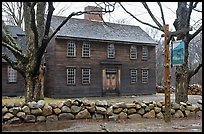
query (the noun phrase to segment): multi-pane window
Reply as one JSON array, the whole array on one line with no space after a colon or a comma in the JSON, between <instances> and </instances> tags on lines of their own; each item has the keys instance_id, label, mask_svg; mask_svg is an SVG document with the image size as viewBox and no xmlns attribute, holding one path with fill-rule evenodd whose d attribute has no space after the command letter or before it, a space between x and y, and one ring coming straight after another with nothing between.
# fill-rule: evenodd
<instances>
[{"instance_id":1,"label":"multi-pane window","mask_svg":"<svg viewBox=\"0 0 204 134\"><path fill-rule=\"evenodd\" d=\"M17 71L15 70L10 66L8 66L8 82L17 82Z\"/></svg>"},{"instance_id":2,"label":"multi-pane window","mask_svg":"<svg viewBox=\"0 0 204 134\"><path fill-rule=\"evenodd\" d=\"M74 85L75 84L75 80L76 70L75 68L67 68L67 85Z\"/></svg>"},{"instance_id":3,"label":"multi-pane window","mask_svg":"<svg viewBox=\"0 0 204 134\"><path fill-rule=\"evenodd\" d=\"M108 44L108 58L115 58L115 49L114 44L110 44L109 46Z\"/></svg>"},{"instance_id":4,"label":"multi-pane window","mask_svg":"<svg viewBox=\"0 0 204 134\"><path fill-rule=\"evenodd\" d=\"M90 69L88 68L83 68L82 71L82 84L90 84Z\"/></svg>"},{"instance_id":5,"label":"multi-pane window","mask_svg":"<svg viewBox=\"0 0 204 134\"><path fill-rule=\"evenodd\" d=\"M130 73L131 77L131 84L133 84L137 82L137 69L131 69L130 71L131 75Z\"/></svg>"},{"instance_id":6,"label":"multi-pane window","mask_svg":"<svg viewBox=\"0 0 204 134\"><path fill-rule=\"evenodd\" d=\"M76 55L76 46L74 41L69 41L67 44L67 56L70 57L75 57Z\"/></svg>"},{"instance_id":7,"label":"multi-pane window","mask_svg":"<svg viewBox=\"0 0 204 134\"><path fill-rule=\"evenodd\" d=\"M147 83L148 81L148 69L142 69L142 83Z\"/></svg>"},{"instance_id":8,"label":"multi-pane window","mask_svg":"<svg viewBox=\"0 0 204 134\"><path fill-rule=\"evenodd\" d=\"M130 59L137 59L137 47L132 45L130 48Z\"/></svg>"},{"instance_id":9,"label":"multi-pane window","mask_svg":"<svg viewBox=\"0 0 204 134\"><path fill-rule=\"evenodd\" d=\"M83 42L82 51L82 57L90 57L90 44L87 42Z\"/></svg>"},{"instance_id":10,"label":"multi-pane window","mask_svg":"<svg viewBox=\"0 0 204 134\"><path fill-rule=\"evenodd\" d=\"M142 49L142 59L147 59L148 57L148 50L147 46L143 46Z\"/></svg>"}]
</instances>

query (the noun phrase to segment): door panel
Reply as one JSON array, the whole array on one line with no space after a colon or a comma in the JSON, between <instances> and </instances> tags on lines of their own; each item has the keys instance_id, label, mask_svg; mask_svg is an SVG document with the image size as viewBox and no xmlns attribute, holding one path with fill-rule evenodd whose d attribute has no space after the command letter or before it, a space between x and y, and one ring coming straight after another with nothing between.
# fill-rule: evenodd
<instances>
[{"instance_id":1,"label":"door panel","mask_svg":"<svg viewBox=\"0 0 204 134\"><path fill-rule=\"evenodd\" d=\"M106 89L109 90L115 90L116 88L116 74L106 74Z\"/></svg>"}]
</instances>

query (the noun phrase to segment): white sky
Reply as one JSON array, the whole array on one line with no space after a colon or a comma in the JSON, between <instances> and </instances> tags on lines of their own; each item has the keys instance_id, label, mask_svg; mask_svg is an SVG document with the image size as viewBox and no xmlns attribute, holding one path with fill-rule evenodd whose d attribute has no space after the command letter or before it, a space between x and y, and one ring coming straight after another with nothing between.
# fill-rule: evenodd
<instances>
[{"instance_id":1,"label":"white sky","mask_svg":"<svg viewBox=\"0 0 204 134\"><path fill-rule=\"evenodd\" d=\"M103 15L103 18L105 22L112 22L116 23L124 19L126 23L125 24L140 26L143 30L147 30L147 26L142 24L134 19L128 14L117 4L114 12ZM54 4L55 8L54 14L58 14L61 9L66 7L66 11L62 12L60 16L68 16L70 13L79 11L83 11L85 6L95 6L97 5L93 2L57 2ZM139 2L122 2L123 6L130 12L135 15L141 20L155 25L155 24L149 16L147 12L144 8L142 4ZM174 31L173 23L176 17L177 2L161 2L162 5L165 17L166 24L169 24L169 29L170 31ZM162 25L161 17L161 14L160 9L156 2L148 2L148 7L149 5L150 9ZM192 13L191 24L195 26L195 22L201 19L202 19L202 13L197 13L193 11ZM202 3L200 3L197 7L196 9L202 10ZM85 16L83 15L79 16L75 16L74 18L82 18ZM202 25L202 20L201 23Z\"/></svg>"}]
</instances>

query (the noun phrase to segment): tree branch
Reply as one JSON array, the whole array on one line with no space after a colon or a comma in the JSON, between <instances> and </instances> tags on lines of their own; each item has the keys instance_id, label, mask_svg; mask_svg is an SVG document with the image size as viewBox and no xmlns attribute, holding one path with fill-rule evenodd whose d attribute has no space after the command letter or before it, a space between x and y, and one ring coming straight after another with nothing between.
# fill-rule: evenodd
<instances>
[{"instance_id":1,"label":"tree branch","mask_svg":"<svg viewBox=\"0 0 204 134\"><path fill-rule=\"evenodd\" d=\"M157 20L154 16L150 9L149 8L146 2L142 2L143 5L148 12L150 16L157 26L161 29L163 29L163 27Z\"/></svg>"},{"instance_id":2,"label":"tree branch","mask_svg":"<svg viewBox=\"0 0 204 134\"><path fill-rule=\"evenodd\" d=\"M128 11L126 9L123 5L119 2L120 5L126 13L127 13L139 22L143 24L151 27L161 31L164 32L164 29L159 27L157 27L148 23L144 22L140 20L131 13Z\"/></svg>"},{"instance_id":3,"label":"tree branch","mask_svg":"<svg viewBox=\"0 0 204 134\"><path fill-rule=\"evenodd\" d=\"M162 6L160 2L157 2L158 6L159 5L161 13L161 17L163 22L163 25L165 25L165 20L163 12Z\"/></svg>"},{"instance_id":4,"label":"tree branch","mask_svg":"<svg viewBox=\"0 0 204 134\"><path fill-rule=\"evenodd\" d=\"M202 63L200 63L197 67L193 69L188 72L188 77L189 79L195 75L199 70L202 66Z\"/></svg>"},{"instance_id":5,"label":"tree branch","mask_svg":"<svg viewBox=\"0 0 204 134\"><path fill-rule=\"evenodd\" d=\"M189 42L191 40L202 31L202 24L194 33L189 35L189 40L188 38Z\"/></svg>"}]
</instances>

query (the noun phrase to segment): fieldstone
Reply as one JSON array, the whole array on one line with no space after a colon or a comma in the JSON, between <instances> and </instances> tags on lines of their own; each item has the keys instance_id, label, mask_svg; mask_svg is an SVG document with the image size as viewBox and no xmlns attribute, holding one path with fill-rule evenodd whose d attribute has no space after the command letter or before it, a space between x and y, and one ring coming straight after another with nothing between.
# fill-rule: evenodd
<instances>
[{"instance_id":1,"label":"fieldstone","mask_svg":"<svg viewBox=\"0 0 204 134\"><path fill-rule=\"evenodd\" d=\"M47 116L52 114L52 107L50 105L46 104L45 104L43 108L42 114L43 116Z\"/></svg>"},{"instance_id":2,"label":"fieldstone","mask_svg":"<svg viewBox=\"0 0 204 134\"><path fill-rule=\"evenodd\" d=\"M96 106L96 113L102 114L106 114L106 108L98 106Z\"/></svg>"},{"instance_id":3,"label":"fieldstone","mask_svg":"<svg viewBox=\"0 0 204 134\"><path fill-rule=\"evenodd\" d=\"M84 110L79 112L75 117L77 119L86 119L91 118L91 116L87 109Z\"/></svg>"},{"instance_id":4,"label":"fieldstone","mask_svg":"<svg viewBox=\"0 0 204 134\"><path fill-rule=\"evenodd\" d=\"M125 108L121 111L127 113L128 109L126 108Z\"/></svg>"},{"instance_id":5,"label":"fieldstone","mask_svg":"<svg viewBox=\"0 0 204 134\"><path fill-rule=\"evenodd\" d=\"M8 112L7 106L6 108L5 105L2 109L2 115L3 115Z\"/></svg>"},{"instance_id":6,"label":"fieldstone","mask_svg":"<svg viewBox=\"0 0 204 134\"><path fill-rule=\"evenodd\" d=\"M46 117L46 122L54 122L58 120L58 116L56 115L51 115Z\"/></svg>"},{"instance_id":7,"label":"fieldstone","mask_svg":"<svg viewBox=\"0 0 204 134\"><path fill-rule=\"evenodd\" d=\"M115 103L115 105L116 105L120 108L127 108L126 103L124 102L118 102L120 103Z\"/></svg>"},{"instance_id":8,"label":"fieldstone","mask_svg":"<svg viewBox=\"0 0 204 134\"><path fill-rule=\"evenodd\" d=\"M134 108L130 108L129 110L128 108L127 114L129 115L135 113L136 113L136 109Z\"/></svg>"},{"instance_id":9,"label":"fieldstone","mask_svg":"<svg viewBox=\"0 0 204 134\"><path fill-rule=\"evenodd\" d=\"M37 107L42 108L44 107L45 103L45 101L43 100L39 100L37 103Z\"/></svg>"},{"instance_id":10,"label":"fieldstone","mask_svg":"<svg viewBox=\"0 0 204 134\"><path fill-rule=\"evenodd\" d=\"M120 112L119 116L118 114L118 119L127 119L127 113L124 112Z\"/></svg>"},{"instance_id":11,"label":"fieldstone","mask_svg":"<svg viewBox=\"0 0 204 134\"><path fill-rule=\"evenodd\" d=\"M8 120L14 117L14 115L10 113L6 113L3 117L4 120Z\"/></svg>"},{"instance_id":12,"label":"fieldstone","mask_svg":"<svg viewBox=\"0 0 204 134\"><path fill-rule=\"evenodd\" d=\"M22 102L15 102L14 105L14 107L21 107L22 106Z\"/></svg>"},{"instance_id":13,"label":"fieldstone","mask_svg":"<svg viewBox=\"0 0 204 134\"><path fill-rule=\"evenodd\" d=\"M17 117L15 117L7 121L8 124L16 124L21 123L21 120Z\"/></svg>"},{"instance_id":14,"label":"fieldstone","mask_svg":"<svg viewBox=\"0 0 204 134\"><path fill-rule=\"evenodd\" d=\"M143 117L146 118L154 118L155 116L155 112L156 111L152 110L151 111L144 114Z\"/></svg>"},{"instance_id":15,"label":"fieldstone","mask_svg":"<svg viewBox=\"0 0 204 134\"><path fill-rule=\"evenodd\" d=\"M113 114L107 118L109 118L109 119L113 120L117 120L118 118L118 114Z\"/></svg>"},{"instance_id":16,"label":"fieldstone","mask_svg":"<svg viewBox=\"0 0 204 134\"><path fill-rule=\"evenodd\" d=\"M159 107L154 107L155 113L157 113L161 112L161 108Z\"/></svg>"},{"instance_id":17,"label":"fieldstone","mask_svg":"<svg viewBox=\"0 0 204 134\"><path fill-rule=\"evenodd\" d=\"M39 108L35 108L37 109L31 109L31 114L37 115L41 115L42 114L42 110Z\"/></svg>"},{"instance_id":18,"label":"fieldstone","mask_svg":"<svg viewBox=\"0 0 204 134\"><path fill-rule=\"evenodd\" d=\"M49 103L48 105L52 107L53 109L58 107L56 103Z\"/></svg>"},{"instance_id":19,"label":"fieldstone","mask_svg":"<svg viewBox=\"0 0 204 134\"><path fill-rule=\"evenodd\" d=\"M22 109L19 107L12 107L14 108L10 108L9 111L10 112L15 115Z\"/></svg>"},{"instance_id":20,"label":"fieldstone","mask_svg":"<svg viewBox=\"0 0 204 134\"><path fill-rule=\"evenodd\" d=\"M128 118L131 119L138 119L142 117L140 114L135 113L135 114L128 115Z\"/></svg>"},{"instance_id":21,"label":"fieldstone","mask_svg":"<svg viewBox=\"0 0 204 134\"><path fill-rule=\"evenodd\" d=\"M180 105L180 109L181 111L185 111L185 106L184 105Z\"/></svg>"},{"instance_id":22,"label":"fieldstone","mask_svg":"<svg viewBox=\"0 0 204 134\"><path fill-rule=\"evenodd\" d=\"M91 106L91 103L93 103L86 98L85 97L82 101L83 105L86 106Z\"/></svg>"},{"instance_id":23,"label":"fieldstone","mask_svg":"<svg viewBox=\"0 0 204 134\"><path fill-rule=\"evenodd\" d=\"M137 113L141 115L143 115L145 112L144 108L142 108L138 110Z\"/></svg>"},{"instance_id":24,"label":"fieldstone","mask_svg":"<svg viewBox=\"0 0 204 134\"><path fill-rule=\"evenodd\" d=\"M136 109L140 109L141 107L141 105L140 104L136 104Z\"/></svg>"},{"instance_id":25,"label":"fieldstone","mask_svg":"<svg viewBox=\"0 0 204 134\"><path fill-rule=\"evenodd\" d=\"M81 107L74 105L72 105L71 108L71 112L74 114L78 113L81 109Z\"/></svg>"},{"instance_id":26,"label":"fieldstone","mask_svg":"<svg viewBox=\"0 0 204 134\"><path fill-rule=\"evenodd\" d=\"M158 104L154 101L152 101L152 104L155 106Z\"/></svg>"},{"instance_id":27,"label":"fieldstone","mask_svg":"<svg viewBox=\"0 0 204 134\"><path fill-rule=\"evenodd\" d=\"M105 117L105 115L101 114L97 114L97 113L93 115L93 119L104 119Z\"/></svg>"},{"instance_id":28,"label":"fieldstone","mask_svg":"<svg viewBox=\"0 0 204 134\"><path fill-rule=\"evenodd\" d=\"M187 103L186 101L187 106L191 106L192 104L192 103L188 101Z\"/></svg>"},{"instance_id":29,"label":"fieldstone","mask_svg":"<svg viewBox=\"0 0 204 134\"><path fill-rule=\"evenodd\" d=\"M54 113L58 115L58 114L62 113L61 112L60 108L57 108L53 109ZM71 111L71 110L70 109L70 111Z\"/></svg>"},{"instance_id":30,"label":"fieldstone","mask_svg":"<svg viewBox=\"0 0 204 134\"><path fill-rule=\"evenodd\" d=\"M150 110L154 109L154 104L149 104L149 106L147 106L151 109Z\"/></svg>"},{"instance_id":31,"label":"fieldstone","mask_svg":"<svg viewBox=\"0 0 204 134\"><path fill-rule=\"evenodd\" d=\"M190 115L190 111L189 110L185 110L184 112L186 117L188 117Z\"/></svg>"},{"instance_id":32,"label":"fieldstone","mask_svg":"<svg viewBox=\"0 0 204 134\"><path fill-rule=\"evenodd\" d=\"M144 103L147 105L152 104L152 101L147 100L143 100L143 104Z\"/></svg>"},{"instance_id":33,"label":"fieldstone","mask_svg":"<svg viewBox=\"0 0 204 134\"><path fill-rule=\"evenodd\" d=\"M85 106L85 107L90 113L94 113L95 111L95 104L92 103L90 106Z\"/></svg>"},{"instance_id":34,"label":"fieldstone","mask_svg":"<svg viewBox=\"0 0 204 134\"><path fill-rule=\"evenodd\" d=\"M202 105L199 105L200 110L202 111Z\"/></svg>"},{"instance_id":35,"label":"fieldstone","mask_svg":"<svg viewBox=\"0 0 204 134\"><path fill-rule=\"evenodd\" d=\"M157 106L161 108L162 106L161 102L157 102Z\"/></svg>"},{"instance_id":36,"label":"fieldstone","mask_svg":"<svg viewBox=\"0 0 204 134\"><path fill-rule=\"evenodd\" d=\"M59 116L59 120L73 120L74 119L74 115L71 113L63 113L59 114L58 118Z\"/></svg>"},{"instance_id":37,"label":"fieldstone","mask_svg":"<svg viewBox=\"0 0 204 134\"><path fill-rule=\"evenodd\" d=\"M36 121L36 119L35 115L26 115L25 120L25 122L31 123Z\"/></svg>"},{"instance_id":38,"label":"fieldstone","mask_svg":"<svg viewBox=\"0 0 204 134\"><path fill-rule=\"evenodd\" d=\"M103 101L97 100L96 99L95 105L98 106L106 107L108 104L106 100L101 100Z\"/></svg>"},{"instance_id":39,"label":"fieldstone","mask_svg":"<svg viewBox=\"0 0 204 134\"><path fill-rule=\"evenodd\" d=\"M145 109L146 112L149 112L151 110L149 106L148 105Z\"/></svg>"},{"instance_id":40,"label":"fieldstone","mask_svg":"<svg viewBox=\"0 0 204 134\"><path fill-rule=\"evenodd\" d=\"M31 108L38 108L38 106L36 102L34 101L30 102L28 102L28 106Z\"/></svg>"},{"instance_id":41,"label":"fieldstone","mask_svg":"<svg viewBox=\"0 0 204 134\"><path fill-rule=\"evenodd\" d=\"M176 118L184 117L184 116L181 110L177 110L174 115L175 119Z\"/></svg>"},{"instance_id":42,"label":"fieldstone","mask_svg":"<svg viewBox=\"0 0 204 134\"><path fill-rule=\"evenodd\" d=\"M176 110L175 109L171 109L171 115L175 114Z\"/></svg>"},{"instance_id":43,"label":"fieldstone","mask_svg":"<svg viewBox=\"0 0 204 134\"><path fill-rule=\"evenodd\" d=\"M60 102L57 103L57 108L61 108L60 109L64 106L64 101Z\"/></svg>"},{"instance_id":44,"label":"fieldstone","mask_svg":"<svg viewBox=\"0 0 204 134\"><path fill-rule=\"evenodd\" d=\"M76 98L73 102L72 104L77 106L81 106L82 104L82 100L81 100L78 98Z\"/></svg>"},{"instance_id":45,"label":"fieldstone","mask_svg":"<svg viewBox=\"0 0 204 134\"><path fill-rule=\"evenodd\" d=\"M193 105L189 107L187 107L187 110L189 110L193 112L193 110L194 112L197 107L195 104L191 104Z\"/></svg>"},{"instance_id":46,"label":"fieldstone","mask_svg":"<svg viewBox=\"0 0 204 134\"><path fill-rule=\"evenodd\" d=\"M165 106L162 106L161 111L164 112L165 112Z\"/></svg>"},{"instance_id":47,"label":"fieldstone","mask_svg":"<svg viewBox=\"0 0 204 134\"><path fill-rule=\"evenodd\" d=\"M184 102L180 102L180 105L186 106L187 104Z\"/></svg>"},{"instance_id":48,"label":"fieldstone","mask_svg":"<svg viewBox=\"0 0 204 134\"><path fill-rule=\"evenodd\" d=\"M108 116L114 115L113 114L113 110L112 106L111 106L107 108L106 113Z\"/></svg>"},{"instance_id":49,"label":"fieldstone","mask_svg":"<svg viewBox=\"0 0 204 134\"><path fill-rule=\"evenodd\" d=\"M70 113L71 111L71 110L68 106L64 106L61 108L61 112L64 113Z\"/></svg>"},{"instance_id":50,"label":"fieldstone","mask_svg":"<svg viewBox=\"0 0 204 134\"><path fill-rule=\"evenodd\" d=\"M6 102L6 106L8 109L14 107L14 103L12 103L8 102L7 104Z\"/></svg>"},{"instance_id":51,"label":"fieldstone","mask_svg":"<svg viewBox=\"0 0 204 134\"><path fill-rule=\"evenodd\" d=\"M160 103L163 105L161 106L165 105L165 102L164 101L160 101Z\"/></svg>"},{"instance_id":52,"label":"fieldstone","mask_svg":"<svg viewBox=\"0 0 204 134\"><path fill-rule=\"evenodd\" d=\"M17 113L17 117L19 117L19 118L24 120L26 116L27 115L23 112L19 112Z\"/></svg>"},{"instance_id":53,"label":"fieldstone","mask_svg":"<svg viewBox=\"0 0 204 134\"><path fill-rule=\"evenodd\" d=\"M138 103L140 104L142 108L146 108L147 106L145 103L141 102L142 103Z\"/></svg>"},{"instance_id":54,"label":"fieldstone","mask_svg":"<svg viewBox=\"0 0 204 134\"><path fill-rule=\"evenodd\" d=\"M126 106L128 108L135 108L136 106L136 104L134 103L127 103Z\"/></svg>"},{"instance_id":55,"label":"fieldstone","mask_svg":"<svg viewBox=\"0 0 204 134\"><path fill-rule=\"evenodd\" d=\"M71 99L67 99L64 103L65 106L71 107L72 103L72 100Z\"/></svg>"},{"instance_id":56,"label":"fieldstone","mask_svg":"<svg viewBox=\"0 0 204 134\"><path fill-rule=\"evenodd\" d=\"M46 117L44 116L37 116L37 122L45 122L46 121Z\"/></svg>"},{"instance_id":57,"label":"fieldstone","mask_svg":"<svg viewBox=\"0 0 204 134\"><path fill-rule=\"evenodd\" d=\"M172 108L176 110L180 108L180 105L178 103L174 102L173 104L172 102Z\"/></svg>"},{"instance_id":58,"label":"fieldstone","mask_svg":"<svg viewBox=\"0 0 204 134\"><path fill-rule=\"evenodd\" d=\"M138 104L139 104L139 101L138 100L134 100L133 103Z\"/></svg>"},{"instance_id":59,"label":"fieldstone","mask_svg":"<svg viewBox=\"0 0 204 134\"><path fill-rule=\"evenodd\" d=\"M163 119L164 117L163 113L161 112L160 112L156 114L156 117L160 119Z\"/></svg>"},{"instance_id":60,"label":"fieldstone","mask_svg":"<svg viewBox=\"0 0 204 134\"><path fill-rule=\"evenodd\" d=\"M26 114L30 114L30 108L27 106L23 106L22 111L26 113Z\"/></svg>"},{"instance_id":61,"label":"fieldstone","mask_svg":"<svg viewBox=\"0 0 204 134\"><path fill-rule=\"evenodd\" d=\"M117 114L121 112L123 109L124 108L113 108L113 113Z\"/></svg>"}]
</instances>

